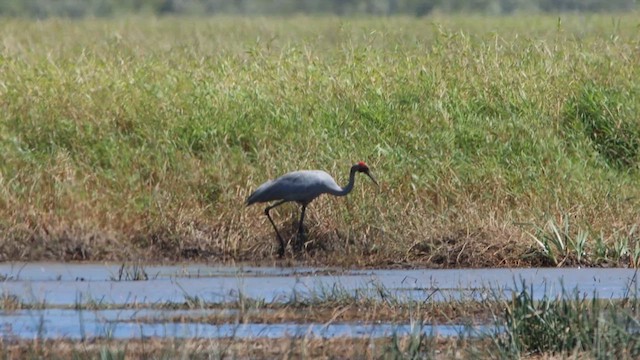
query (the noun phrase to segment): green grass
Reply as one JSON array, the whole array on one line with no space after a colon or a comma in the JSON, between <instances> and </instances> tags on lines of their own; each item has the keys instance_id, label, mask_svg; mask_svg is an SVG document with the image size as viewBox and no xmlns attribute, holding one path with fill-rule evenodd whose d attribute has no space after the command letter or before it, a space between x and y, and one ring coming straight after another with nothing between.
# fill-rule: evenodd
<instances>
[{"instance_id":1,"label":"green grass","mask_svg":"<svg viewBox=\"0 0 640 360\"><path fill-rule=\"evenodd\" d=\"M308 212L309 244L304 261L324 264L362 266L396 263L443 267L480 266L527 266L553 263L530 235L551 221L559 223L570 217L573 231L587 234L592 244L591 253L612 254L616 246L638 249L638 236L627 236L638 222L639 191L638 187L640 84L636 14L553 17L536 16L337 19L333 18L131 18L108 20L1 21L0 92L0 260L72 259L151 260L170 259L261 260L271 258L277 249L273 231L258 207L244 208L243 201L261 182L297 168L324 169L345 183L349 165L364 159L381 182L380 190L360 178L353 193L345 199L322 198L311 205ZM275 216L287 235L292 235L298 208L291 205ZM629 256L604 259L620 265L635 265ZM580 257L582 265L600 264L596 255Z\"/></svg>"},{"instance_id":2,"label":"green grass","mask_svg":"<svg viewBox=\"0 0 640 360\"><path fill-rule=\"evenodd\" d=\"M521 291L513 296L513 300L505 306L504 323L504 333L495 336L495 342L502 358L518 358L525 354L571 354L594 359L606 359L615 354L616 358L632 359L640 356L640 345L637 334L639 329L637 288L634 294L620 302L600 300L595 294L591 297L576 291L563 291L561 295L552 297L545 294L540 300L534 300L533 288L528 289L523 282Z\"/></svg>"}]
</instances>

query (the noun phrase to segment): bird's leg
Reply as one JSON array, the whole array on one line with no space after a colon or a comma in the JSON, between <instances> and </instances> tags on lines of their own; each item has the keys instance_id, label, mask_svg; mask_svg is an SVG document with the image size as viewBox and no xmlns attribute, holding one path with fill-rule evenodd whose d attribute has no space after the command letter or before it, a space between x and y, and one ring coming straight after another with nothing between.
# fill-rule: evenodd
<instances>
[{"instance_id":1,"label":"bird's leg","mask_svg":"<svg viewBox=\"0 0 640 360\"><path fill-rule=\"evenodd\" d=\"M285 252L285 248L286 246L284 241L277 228L270 215L269 211L274 208L286 202L287 202L287 200L283 200L273 205L267 207L264 211L265 215L267 216L273 227L276 233L280 246L278 253L279 257L283 257Z\"/></svg>"},{"instance_id":2,"label":"bird's leg","mask_svg":"<svg viewBox=\"0 0 640 360\"><path fill-rule=\"evenodd\" d=\"M301 215L299 225L298 243L297 246L298 250L299 250L303 249L304 245L304 241L305 239L303 222L305 214L307 204L302 204Z\"/></svg>"}]
</instances>

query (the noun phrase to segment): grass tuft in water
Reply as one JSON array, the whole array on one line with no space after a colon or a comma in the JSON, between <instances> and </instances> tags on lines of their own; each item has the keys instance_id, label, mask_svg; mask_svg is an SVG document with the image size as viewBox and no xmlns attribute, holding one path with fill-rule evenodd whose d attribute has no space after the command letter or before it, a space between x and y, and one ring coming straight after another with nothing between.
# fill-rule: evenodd
<instances>
[{"instance_id":1,"label":"grass tuft in water","mask_svg":"<svg viewBox=\"0 0 640 360\"><path fill-rule=\"evenodd\" d=\"M421 321L411 320L411 332L409 335L399 336L397 332L393 333L388 343L383 350L382 357L386 359L432 359L436 357L436 337L428 334L424 334L422 330L423 325Z\"/></svg>"},{"instance_id":2,"label":"grass tuft in water","mask_svg":"<svg viewBox=\"0 0 640 360\"><path fill-rule=\"evenodd\" d=\"M100 360L125 360L126 358L126 351L121 349L112 349L107 347L103 347L100 351L99 356L100 354Z\"/></svg>"},{"instance_id":3,"label":"grass tuft in water","mask_svg":"<svg viewBox=\"0 0 640 360\"><path fill-rule=\"evenodd\" d=\"M145 281L150 279L144 267L141 263L138 262L131 265L125 264L123 263L119 268L117 276L111 276L110 281Z\"/></svg>"},{"instance_id":4,"label":"grass tuft in water","mask_svg":"<svg viewBox=\"0 0 640 360\"><path fill-rule=\"evenodd\" d=\"M504 315L504 325L500 325L494 339L503 358L519 357L528 354L587 354L597 359L604 359L614 357L620 359L632 359L640 356L640 339L637 335L640 328L637 293L621 302L610 302L573 291L564 291L556 298L545 295L539 300L534 299L533 288L528 288L523 282L521 291L513 294L512 300L506 304Z\"/></svg>"}]
</instances>

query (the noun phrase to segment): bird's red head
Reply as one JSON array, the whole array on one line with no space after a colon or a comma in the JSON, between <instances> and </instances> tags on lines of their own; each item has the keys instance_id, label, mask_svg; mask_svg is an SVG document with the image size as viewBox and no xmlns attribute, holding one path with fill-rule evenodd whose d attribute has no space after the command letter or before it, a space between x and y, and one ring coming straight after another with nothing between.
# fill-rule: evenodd
<instances>
[{"instance_id":1,"label":"bird's red head","mask_svg":"<svg viewBox=\"0 0 640 360\"><path fill-rule=\"evenodd\" d=\"M358 167L358 171L362 172L370 170L367 164L365 162L361 161L357 163Z\"/></svg>"},{"instance_id":2,"label":"bird's red head","mask_svg":"<svg viewBox=\"0 0 640 360\"><path fill-rule=\"evenodd\" d=\"M366 174L377 186L378 184L374 177L370 172L368 165L364 162L360 161L352 167L351 171L353 172L354 170L360 173Z\"/></svg>"}]
</instances>

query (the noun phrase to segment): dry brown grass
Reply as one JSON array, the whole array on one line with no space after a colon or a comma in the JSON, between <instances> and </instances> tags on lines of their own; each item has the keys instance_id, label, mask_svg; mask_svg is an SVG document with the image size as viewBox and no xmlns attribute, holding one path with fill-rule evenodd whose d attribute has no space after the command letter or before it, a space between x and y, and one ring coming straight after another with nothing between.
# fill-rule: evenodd
<instances>
[{"instance_id":1,"label":"dry brown grass","mask_svg":"<svg viewBox=\"0 0 640 360\"><path fill-rule=\"evenodd\" d=\"M402 358L399 353L389 350L395 347L406 350L411 339L403 338L397 340L387 339L257 339L248 340L227 339L213 340L162 340L156 339L117 341L111 340L102 340L78 342L65 340L47 341L38 341L0 342L0 353L6 359L67 359L72 358L99 359L110 354L114 356L120 353L127 359L187 358L192 359L329 359L375 359ZM433 359L481 359L496 358L497 354L486 349L492 349L492 344L486 340L466 340L441 338L429 342L422 356L428 356ZM589 354L577 352L572 354L530 354L519 357L524 360L595 359Z\"/></svg>"},{"instance_id":2,"label":"dry brown grass","mask_svg":"<svg viewBox=\"0 0 640 360\"><path fill-rule=\"evenodd\" d=\"M392 345L393 340L387 339L374 340L370 339L261 339L247 340L228 339L212 340L160 340L96 341L78 342L61 340L55 341L22 341L15 343L0 343L0 352L7 359L25 359L29 358L66 359L73 357L88 358L99 358L105 353L117 354L119 352L125 354L127 359L174 358L207 359L216 358L251 359L373 359L388 358L392 353L389 349ZM455 339L439 339L429 343L435 348L429 349L437 359L471 358L465 355L466 346L487 345L480 342L459 341ZM410 339L399 339L397 344L401 349L406 347Z\"/></svg>"},{"instance_id":3,"label":"dry brown grass","mask_svg":"<svg viewBox=\"0 0 640 360\"><path fill-rule=\"evenodd\" d=\"M503 312L504 304L497 302L451 301L447 302L429 302L408 304L404 303L393 304L382 301L367 300L363 301L340 301L312 302L307 304L302 302L290 305L272 304L244 309L238 313L232 312L222 312L212 315L194 318L189 316L179 316L168 320L178 322L191 321L216 324L229 323L315 323L328 324L336 322L355 322L369 324L380 322L407 323L417 319L427 324L487 324L491 322L494 314ZM221 310L237 308L224 305ZM153 322L155 317L148 320Z\"/></svg>"}]
</instances>

